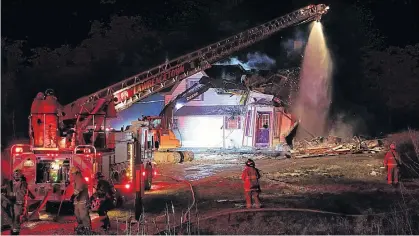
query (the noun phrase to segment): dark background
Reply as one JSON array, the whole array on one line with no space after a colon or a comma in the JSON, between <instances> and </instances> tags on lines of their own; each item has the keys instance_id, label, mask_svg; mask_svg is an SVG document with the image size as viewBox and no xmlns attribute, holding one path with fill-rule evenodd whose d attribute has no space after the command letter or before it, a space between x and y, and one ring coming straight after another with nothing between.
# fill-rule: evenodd
<instances>
[{"instance_id":1,"label":"dark background","mask_svg":"<svg viewBox=\"0 0 419 236\"><path fill-rule=\"evenodd\" d=\"M62 105L66 104L82 96L93 92L153 66L253 26L272 19L309 4L321 3L330 4L330 10L322 21L334 64L334 96L331 117L343 117L344 122L354 125L357 133L377 135L411 127L417 128L419 123L419 30L418 1L400 0L373 0L355 1L331 0L325 1L287 0L203 0L197 1L181 0L125 1L115 0L60 1L6 0L2 2L2 109L1 144L5 145L12 140L26 136L28 128L27 120L31 103L37 92L53 87ZM247 53L261 52L276 60L276 70L300 65L302 51L295 50L290 46L294 40L307 40L308 24L289 28L263 41L233 55L245 61Z\"/></svg>"}]
</instances>

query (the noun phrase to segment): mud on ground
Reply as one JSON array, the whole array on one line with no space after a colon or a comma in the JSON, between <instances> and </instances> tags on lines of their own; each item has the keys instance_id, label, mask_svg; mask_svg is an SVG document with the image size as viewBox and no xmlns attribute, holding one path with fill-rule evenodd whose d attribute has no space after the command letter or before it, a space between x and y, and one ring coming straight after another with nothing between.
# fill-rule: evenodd
<instances>
[{"instance_id":1,"label":"mud on ground","mask_svg":"<svg viewBox=\"0 0 419 236\"><path fill-rule=\"evenodd\" d=\"M197 230L201 233L216 234L340 234L346 233L361 234L400 233L404 234L419 233L419 182L415 179L402 179L402 183L396 187L386 184L386 175L382 165L383 154L360 154L354 155L300 159L286 159L278 160L266 159L256 160L257 166L261 171L262 175L261 183L262 187L261 198L265 208L279 207L284 208L314 209L339 213L365 216L347 217L336 216L320 213L295 212L259 213L243 213L227 215L199 222L199 228L196 224L191 230ZM197 181L194 185L198 200L198 213L202 219L223 209L243 207L243 199L242 184L240 178L241 165L237 165L214 176Z\"/></svg>"}]
</instances>

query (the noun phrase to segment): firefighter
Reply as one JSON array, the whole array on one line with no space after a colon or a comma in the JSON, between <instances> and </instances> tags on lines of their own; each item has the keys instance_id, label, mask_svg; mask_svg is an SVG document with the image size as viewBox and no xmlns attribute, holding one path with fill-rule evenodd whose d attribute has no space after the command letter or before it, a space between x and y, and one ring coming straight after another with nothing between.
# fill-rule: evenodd
<instances>
[{"instance_id":1,"label":"firefighter","mask_svg":"<svg viewBox=\"0 0 419 236\"><path fill-rule=\"evenodd\" d=\"M398 184L400 163L400 157L397 151L396 150L396 144L391 142L390 146L390 150L385 154L384 161L384 167L386 167L387 171L387 183L390 184L394 185L394 186Z\"/></svg>"},{"instance_id":2,"label":"firefighter","mask_svg":"<svg viewBox=\"0 0 419 236\"><path fill-rule=\"evenodd\" d=\"M39 147L43 147L44 143L44 127L43 127L45 123L42 112L43 108L43 105L45 97L44 93L40 92L39 92L34 99L31 106L31 118L32 134L31 134L34 141L34 146Z\"/></svg>"},{"instance_id":3,"label":"firefighter","mask_svg":"<svg viewBox=\"0 0 419 236\"><path fill-rule=\"evenodd\" d=\"M261 205L259 197L259 193L261 192L259 181L260 177L259 169L255 168L255 163L252 159L248 159L246 163L244 164L246 165L242 173L241 177L244 183L244 187L246 203L246 208L251 208L252 206L252 200L255 207L260 209Z\"/></svg>"},{"instance_id":4,"label":"firefighter","mask_svg":"<svg viewBox=\"0 0 419 236\"><path fill-rule=\"evenodd\" d=\"M114 205L113 203L115 198L115 194L112 185L108 182L110 181L105 180L103 175L100 171L95 174L95 178L97 182L96 189L95 197L100 199L100 203L98 211L98 213L103 223L102 227L105 231L109 230L110 226L110 220L107 214L108 212Z\"/></svg>"},{"instance_id":5,"label":"firefighter","mask_svg":"<svg viewBox=\"0 0 419 236\"><path fill-rule=\"evenodd\" d=\"M12 219L12 224L11 235L19 235L20 231L21 224L23 223L23 220L27 213L27 199L28 195L31 199L35 199L35 196L29 191L28 186L26 179L19 168L13 172L13 180L9 182L6 186L6 197L9 201Z\"/></svg>"},{"instance_id":6,"label":"firefighter","mask_svg":"<svg viewBox=\"0 0 419 236\"><path fill-rule=\"evenodd\" d=\"M77 223L75 230L77 234L91 234L91 221L89 213L89 206L90 208L89 198L88 187L86 182L82 175L81 171L76 167L72 167L70 170L71 178L73 181L74 192L70 200L73 201L74 207L74 212L76 217Z\"/></svg>"},{"instance_id":7,"label":"firefighter","mask_svg":"<svg viewBox=\"0 0 419 236\"><path fill-rule=\"evenodd\" d=\"M5 224L8 222L11 224L13 219L13 202L8 199L13 197L9 194L13 192L13 181L5 178L1 187L1 191L2 197L1 197L2 217L2 223ZM6 215L9 220L7 222L6 219Z\"/></svg>"},{"instance_id":8,"label":"firefighter","mask_svg":"<svg viewBox=\"0 0 419 236\"><path fill-rule=\"evenodd\" d=\"M45 92L45 100L43 108L43 112L45 113L46 125L46 137L47 137L44 143L46 147L57 147L58 125L59 122L58 117L60 114L61 106L58 102L54 92L52 89L47 89Z\"/></svg>"}]
</instances>

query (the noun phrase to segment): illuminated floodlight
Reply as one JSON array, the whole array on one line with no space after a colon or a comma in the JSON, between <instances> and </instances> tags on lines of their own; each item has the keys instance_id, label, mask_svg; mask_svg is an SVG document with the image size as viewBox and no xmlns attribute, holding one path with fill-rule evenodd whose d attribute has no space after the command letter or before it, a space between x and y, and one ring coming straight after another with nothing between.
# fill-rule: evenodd
<instances>
[{"instance_id":1,"label":"illuminated floodlight","mask_svg":"<svg viewBox=\"0 0 419 236\"><path fill-rule=\"evenodd\" d=\"M184 104L182 103L176 103L175 107L176 109L177 110L178 110L184 106Z\"/></svg>"}]
</instances>

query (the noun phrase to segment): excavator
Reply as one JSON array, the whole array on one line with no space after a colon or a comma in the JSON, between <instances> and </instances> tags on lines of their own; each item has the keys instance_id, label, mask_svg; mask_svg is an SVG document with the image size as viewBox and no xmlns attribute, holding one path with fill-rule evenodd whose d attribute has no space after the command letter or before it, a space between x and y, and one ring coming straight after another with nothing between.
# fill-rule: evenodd
<instances>
[{"instance_id":1,"label":"excavator","mask_svg":"<svg viewBox=\"0 0 419 236\"><path fill-rule=\"evenodd\" d=\"M283 96L289 96L289 91L285 92L278 88L290 87L285 85L288 81L287 71L281 71L277 73L270 73L266 76L261 76L256 73L244 70L241 66L239 66L241 73L235 81L222 79L211 78L208 76L204 76L196 83L178 95L166 104L158 116L148 116L143 119L150 122L150 131L153 136L154 149L161 151L169 151L181 147L181 144L172 131L173 123L172 125L174 113L188 103L207 91L211 88L223 91L223 93L228 93L234 95L240 95L246 97L250 91L255 91L267 94L274 95L273 101L276 105L285 107L289 106L287 105ZM186 155L183 157L185 161L189 160L190 156Z\"/></svg>"},{"instance_id":2,"label":"excavator","mask_svg":"<svg viewBox=\"0 0 419 236\"><path fill-rule=\"evenodd\" d=\"M169 61L123 80L89 95L80 98L62 107L58 102L52 90L45 94L39 93L34 100L29 121L29 133L31 140L31 144L16 144L11 149L12 170L23 169L27 180L29 189L35 194L37 200L48 201L57 201L70 200L71 194L68 175L68 170L73 166L79 167L89 185L89 192L94 191L92 182L95 172L100 171L117 182L116 188L133 193L132 181L140 175L145 179L146 190L151 188L151 180L154 175L153 156L158 155L172 156L177 155L186 156L192 153L179 152L180 143L171 130L170 121L174 110L210 88L220 86L209 77L202 78L200 83L186 91L173 103L167 106L162 113L163 117L150 118L133 125L129 131L117 132L107 125L107 119L116 118L119 112L128 108L141 100L170 87L191 76L209 68L215 63L286 28L313 21L319 21L323 15L328 12L329 7L323 4L307 6L265 23L246 30L235 35ZM144 157L141 167L134 165L134 152L142 152ZM150 126L158 130L155 135L150 135ZM133 144L133 140L144 145L136 149ZM134 174L140 168L139 175ZM116 136L122 137L116 141Z\"/></svg>"}]
</instances>

